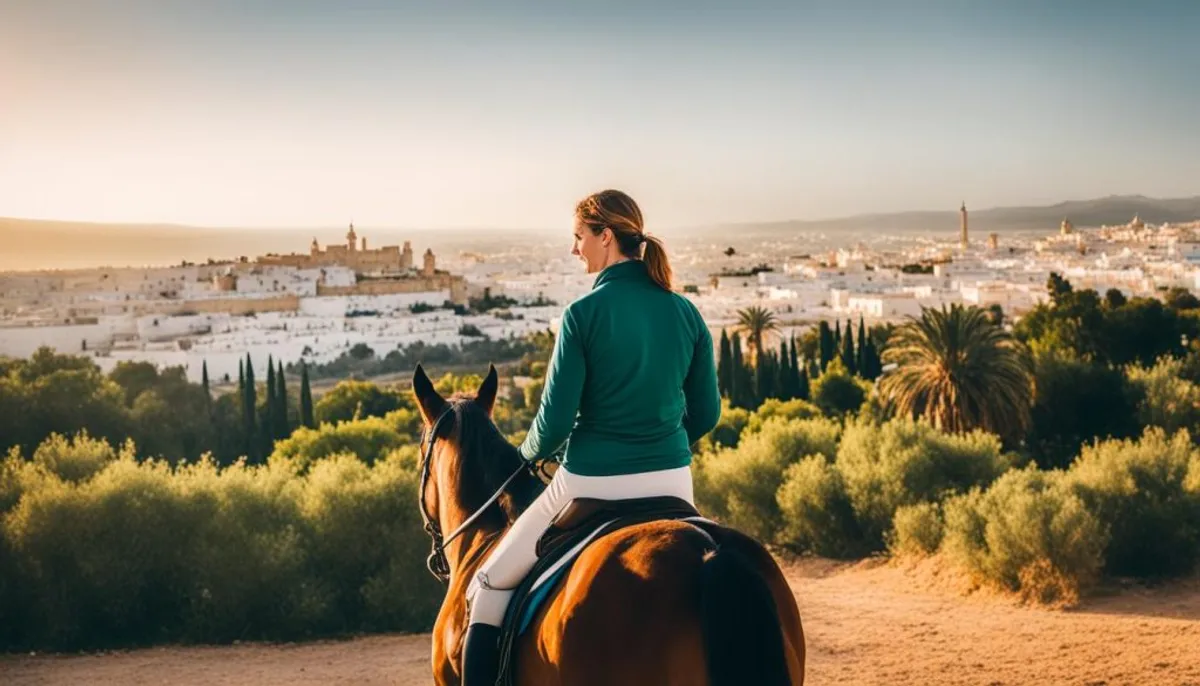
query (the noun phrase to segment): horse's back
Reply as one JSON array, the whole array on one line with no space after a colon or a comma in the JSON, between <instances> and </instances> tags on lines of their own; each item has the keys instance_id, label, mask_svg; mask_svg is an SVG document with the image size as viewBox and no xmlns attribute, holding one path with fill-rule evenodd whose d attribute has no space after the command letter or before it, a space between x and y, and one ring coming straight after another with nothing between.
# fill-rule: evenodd
<instances>
[{"instance_id":1,"label":"horse's back","mask_svg":"<svg viewBox=\"0 0 1200 686\"><path fill-rule=\"evenodd\" d=\"M624 528L599 538L581 554L522 639L517 666L519 685L641 684L707 686L710 682L705 651L703 603L705 560L713 554L714 542L707 533L684 521L656 521ZM789 670L794 674L803 674L803 639L793 596L774 560L758 543L732 530L717 527L716 536L723 550L738 551L761 574L777 604L786 646L799 645L799 653L789 647Z\"/></svg>"}]
</instances>

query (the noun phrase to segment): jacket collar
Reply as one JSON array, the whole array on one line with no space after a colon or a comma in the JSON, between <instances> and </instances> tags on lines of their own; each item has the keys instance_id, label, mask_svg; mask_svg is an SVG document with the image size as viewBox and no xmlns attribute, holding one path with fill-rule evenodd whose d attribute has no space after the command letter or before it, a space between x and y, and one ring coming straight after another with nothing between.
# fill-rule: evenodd
<instances>
[{"instance_id":1,"label":"jacket collar","mask_svg":"<svg viewBox=\"0 0 1200 686\"><path fill-rule=\"evenodd\" d=\"M641 279L646 277L646 270L645 263L639 259L630 259L605 267L597 276L593 285L593 290L607 283L620 280Z\"/></svg>"}]
</instances>

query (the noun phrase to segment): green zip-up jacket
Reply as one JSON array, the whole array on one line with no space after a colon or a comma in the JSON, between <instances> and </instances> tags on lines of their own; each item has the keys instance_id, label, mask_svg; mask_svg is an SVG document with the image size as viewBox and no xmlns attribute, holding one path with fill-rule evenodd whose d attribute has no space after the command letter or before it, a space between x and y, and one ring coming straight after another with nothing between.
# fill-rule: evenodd
<instances>
[{"instance_id":1,"label":"green zip-up jacket","mask_svg":"<svg viewBox=\"0 0 1200 686\"><path fill-rule=\"evenodd\" d=\"M712 337L697 308L686 298L661 288L649 276L644 261L629 260L609 266L599 273L591 291L571 303L565 310L548 370L539 410L520 449L526 460L541 460L553 455L567 442L561 465L571 473L584 476L608 476L677 468L691 464L690 445L713 428L720 416L720 401L715 372Z\"/></svg>"}]
</instances>

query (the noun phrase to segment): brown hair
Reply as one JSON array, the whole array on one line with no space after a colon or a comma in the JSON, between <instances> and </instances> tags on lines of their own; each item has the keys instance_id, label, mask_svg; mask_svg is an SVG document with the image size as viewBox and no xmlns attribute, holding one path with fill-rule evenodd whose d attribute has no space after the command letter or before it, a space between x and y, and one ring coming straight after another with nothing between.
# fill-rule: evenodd
<instances>
[{"instance_id":1,"label":"brown hair","mask_svg":"<svg viewBox=\"0 0 1200 686\"><path fill-rule=\"evenodd\" d=\"M658 285L667 290L672 290L673 273L663 243L658 237L647 234L644 229L642 212L634 200L624 192L609 189L592 194L578 203L575 213L578 220L598 236L606 227L611 230L622 254L630 259L641 259L646 265L648 273Z\"/></svg>"}]
</instances>

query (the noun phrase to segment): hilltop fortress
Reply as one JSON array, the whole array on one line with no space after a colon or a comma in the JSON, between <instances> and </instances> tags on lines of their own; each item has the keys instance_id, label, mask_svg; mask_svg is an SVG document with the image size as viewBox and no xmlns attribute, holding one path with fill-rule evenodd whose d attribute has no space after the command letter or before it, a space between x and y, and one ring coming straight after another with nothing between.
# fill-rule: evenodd
<instances>
[{"instance_id":1,"label":"hilltop fortress","mask_svg":"<svg viewBox=\"0 0 1200 686\"><path fill-rule=\"evenodd\" d=\"M405 241L403 246L387 246L369 250L366 236L359 238L351 222L343 244L329 244L323 250L314 236L308 254L294 253L286 255L269 254L258 258L256 262L262 265L307 268L330 266L342 266L352 269L358 274L402 274L413 270L413 252L410 241ZM434 276L436 259L431 249L426 249L420 274L427 276Z\"/></svg>"},{"instance_id":2,"label":"hilltop fortress","mask_svg":"<svg viewBox=\"0 0 1200 686\"><path fill-rule=\"evenodd\" d=\"M375 295L448 292L447 299L456 304L465 304L469 295L464 277L436 269L436 257L430 248L425 250L420 269L414 268L411 241L405 241L403 246L387 246L369 250L366 236L359 238L351 222L344 244L329 244L323 250L314 236L309 253L271 254L258 257L248 271L244 268L231 269L214 278L214 284L219 292L240 291L239 284L245 275L254 276L273 269L288 268L303 272L319 271L320 275L316 281L316 295ZM341 278L331 277L334 270L341 270ZM346 272L354 274L351 281Z\"/></svg>"}]
</instances>

